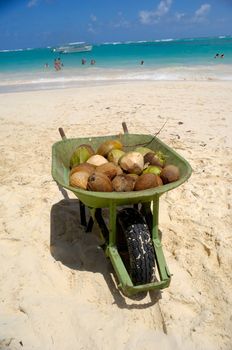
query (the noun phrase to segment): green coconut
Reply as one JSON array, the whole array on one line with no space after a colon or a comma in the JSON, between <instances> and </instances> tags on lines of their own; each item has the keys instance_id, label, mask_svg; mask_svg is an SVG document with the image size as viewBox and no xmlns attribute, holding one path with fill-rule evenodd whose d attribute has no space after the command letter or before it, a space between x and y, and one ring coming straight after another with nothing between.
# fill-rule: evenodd
<instances>
[{"instance_id":1,"label":"green coconut","mask_svg":"<svg viewBox=\"0 0 232 350\"><path fill-rule=\"evenodd\" d=\"M166 161L167 156L162 153L164 152L159 151L154 153L156 154L155 155L159 160L162 165L163 167Z\"/></svg>"},{"instance_id":2,"label":"green coconut","mask_svg":"<svg viewBox=\"0 0 232 350\"><path fill-rule=\"evenodd\" d=\"M112 150L108 153L108 154L107 158L109 162L113 162L113 163L117 164L119 163L119 159L126 153L123 151L118 149L114 149Z\"/></svg>"},{"instance_id":3,"label":"green coconut","mask_svg":"<svg viewBox=\"0 0 232 350\"><path fill-rule=\"evenodd\" d=\"M135 152L139 152L140 153L144 156L148 153L150 152L155 153L154 151L146 147L137 147L135 150Z\"/></svg>"},{"instance_id":4,"label":"green coconut","mask_svg":"<svg viewBox=\"0 0 232 350\"><path fill-rule=\"evenodd\" d=\"M81 144L83 145L78 146L76 150L73 153L70 160L70 167L73 168L73 167L86 162L95 152L91 146L86 144Z\"/></svg>"},{"instance_id":5,"label":"green coconut","mask_svg":"<svg viewBox=\"0 0 232 350\"><path fill-rule=\"evenodd\" d=\"M150 174L160 175L161 171L161 168L157 166L153 166L151 165L147 167L143 172L143 174L152 173Z\"/></svg>"}]
</instances>

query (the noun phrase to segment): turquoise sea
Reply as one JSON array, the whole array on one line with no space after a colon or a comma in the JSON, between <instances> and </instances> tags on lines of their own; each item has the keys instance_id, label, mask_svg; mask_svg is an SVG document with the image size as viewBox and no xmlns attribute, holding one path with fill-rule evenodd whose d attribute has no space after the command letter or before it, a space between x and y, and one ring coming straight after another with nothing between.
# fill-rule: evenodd
<instances>
[{"instance_id":1,"label":"turquoise sea","mask_svg":"<svg viewBox=\"0 0 232 350\"><path fill-rule=\"evenodd\" d=\"M0 92L20 91L25 90L59 88L74 86L82 86L88 84L103 84L110 82L141 80L151 80L155 81L164 80L232 80L232 36L210 38L178 39L157 40L150 42L143 41L137 42L120 42L96 44L90 52L59 54L53 52L52 48L48 48L7 50L0 51ZM55 59L60 57L64 65L60 71L55 71L53 64ZM81 64L82 57L86 60L86 65ZM96 61L95 65L90 64L91 58ZM215 58L216 53L220 55Z\"/></svg>"}]
</instances>

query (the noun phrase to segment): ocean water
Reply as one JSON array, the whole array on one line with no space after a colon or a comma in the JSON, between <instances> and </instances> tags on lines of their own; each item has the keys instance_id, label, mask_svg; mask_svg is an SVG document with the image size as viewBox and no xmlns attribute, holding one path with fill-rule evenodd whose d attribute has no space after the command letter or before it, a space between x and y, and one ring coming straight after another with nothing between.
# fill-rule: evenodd
<instances>
[{"instance_id":1,"label":"ocean water","mask_svg":"<svg viewBox=\"0 0 232 350\"><path fill-rule=\"evenodd\" d=\"M79 53L59 54L53 52L52 48L22 49L9 51L5 50L0 51L0 92L20 91L25 90L59 88L74 86L82 86L88 84L103 84L109 82L129 81L138 80L151 80L155 81L162 80L232 80L232 37L224 37L183 39L176 40L170 39L147 42L125 42L105 43L94 45L92 51ZM60 71L55 71L53 63L58 56L62 60L63 66ZM81 64L82 57L86 60L86 65ZM92 59L96 61L95 65L89 64ZM219 56L215 58L217 52ZM145 62L141 66L141 61ZM47 69L44 64L48 64ZM225 55L222 59L221 54Z\"/></svg>"}]
</instances>

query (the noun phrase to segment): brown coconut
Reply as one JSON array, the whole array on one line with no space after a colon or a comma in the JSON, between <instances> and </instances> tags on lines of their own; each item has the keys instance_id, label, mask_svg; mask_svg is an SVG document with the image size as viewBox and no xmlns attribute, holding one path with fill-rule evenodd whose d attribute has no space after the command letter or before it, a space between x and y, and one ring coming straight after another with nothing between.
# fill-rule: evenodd
<instances>
[{"instance_id":1,"label":"brown coconut","mask_svg":"<svg viewBox=\"0 0 232 350\"><path fill-rule=\"evenodd\" d=\"M133 191L135 183L135 179L131 176L126 174L120 174L122 175L117 175L112 181L112 183L114 191L119 192L126 192Z\"/></svg>"},{"instance_id":2,"label":"brown coconut","mask_svg":"<svg viewBox=\"0 0 232 350\"><path fill-rule=\"evenodd\" d=\"M90 176L88 172L84 171L74 172L70 177L70 186L79 188L87 190L87 185L89 176Z\"/></svg>"},{"instance_id":3,"label":"brown coconut","mask_svg":"<svg viewBox=\"0 0 232 350\"><path fill-rule=\"evenodd\" d=\"M140 175L136 181L134 189L136 191L144 190L160 186L162 185L162 181L160 177L158 175L147 173L149 174L144 174Z\"/></svg>"},{"instance_id":4,"label":"brown coconut","mask_svg":"<svg viewBox=\"0 0 232 350\"><path fill-rule=\"evenodd\" d=\"M95 170L95 166L93 166L93 165L86 162L74 167L70 172L70 177L73 173L77 172L84 171L89 173L90 176Z\"/></svg>"},{"instance_id":5,"label":"brown coconut","mask_svg":"<svg viewBox=\"0 0 232 350\"><path fill-rule=\"evenodd\" d=\"M123 147L122 143L118 140L108 140L104 142L98 147L97 154L101 155L105 157L107 157L107 156L111 150L116 149L117 149L121 150Z\"/></svg>"},{"instance_id":6,"label":"brown coconut","mask_svg":"<svg viewBox=\"0 0 232 350\"><path fill-rule=\"evenodd\" d=\"M102 173L106 175L111 179L112 179L116 176L118 172L118 168L114 163L110 162L103 164L97 167L96 168L95 172L98 173Z\"/></svg>"},{"instance_id":7,"label":"brown coconut","mask_svg":"<svg viewBox=\"0 0 232 350\"><path fill-rule=\"evenodd\" d=\"M159 167L163 167L163 162L161 162L159 158L152 152L148 152L150 153L145 154L144 158L144 162L145 164L148 163L151 165L157 166Z\"/></svg>"},{"instance_id":8,"label":"brown coconut","mask_svg":"<svg viewBox=\"0 0 232 350\"><path fill-rule=\"evenodd\" d=\"M108 176L102 173L98 173L96 172L89 176L88 180L87 189L91 191L104 192L112 192L113 190L112 184Z\"/></svg>"},{"instance_id":9,"label":"brown coconut","mask_svg":"<svg viewBox=\"0 0 232 350\"><path fill-rule=\"evenodd\" d=\"M176 181L180 178L180 172L178 168L174 165L166 165L162 170L160 176L161 177L164 184L170 183Z\"/></svg>"}]
</instances>

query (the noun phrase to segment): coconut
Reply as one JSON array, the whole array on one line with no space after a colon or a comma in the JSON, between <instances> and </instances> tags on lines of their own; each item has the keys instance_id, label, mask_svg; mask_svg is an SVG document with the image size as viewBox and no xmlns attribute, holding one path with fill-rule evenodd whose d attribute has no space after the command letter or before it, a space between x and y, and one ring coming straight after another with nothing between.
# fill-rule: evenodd
<instances>
[{"instance_id":1,"label":"coconut","mask_svg":"<svg viewBox=\"0 0 232 350\"><path fill-rule=\"evenodd\" d=\"M154 155L154 151L153 151L150 149L146 147L137 147L135 150L135 152L139 152L140 153L144 156L148 153L153 153Z\"/></svg>"},{"instance_id":2,"label":"coconut","mask_svg":"<svg viewBox=\"0 0 232 350\"><path fill-rule=\"evenodd\" d=\"M150 173L157 175L160 175L161 171L161 168L157 166L153 166L152 165L148 166L144 171L143 169L143 174Z\"/></svg>"},{"instance_id":3,"label":"coconut","mask_svg":"<svg viewBox=\"0 0 232 350\"><path fill-rule=\"evenodd\" d=\"M117 164L119 163L119 159L126 153L123 151L118 149L114 149L112 150L108 153L108 154L107 158L109 162L113 162L113 163Z\"/></svg>"},{"instance_id":4,"label":"coconut","mask_svg":"<svg viewBox=\"0 0 232 350\"><path fill-rule=\"evenodd\" d=\"M85 162L95 153L93 149L90 145L86 144L81 144L83 145L78 146L76 150L73 153L70 160L70 167L72 168L76 165L78 165Z\"/></svg>"},{"instance_id":5,"label":"coconut","mask_svg":"<svg viewBox=\"0 0 232 350\"><path fill-rule=\"evenodd\" d=\"M133 191L136 179L134 178L128 174L120 174L122 175L117 175L112 181L112 183L114 191L119 192L126 192Z\"/></svg>"},{"instance_id":6,"label":"coconut","mask_svg":"<svg viewBox=\"0 0 232 350\"><path fill-rule=\"evenodd\" d=\"M87 185L89 176L90 176L88 172L84 171L74 172L70 177L70 186L71 186L83 189L87 189Z\"/></svg>"},{"instance_id":7,"label":"coconut","mask_svg":"<svg viewBox=\"0 0 232 350\"><path fill-rule=\"evenodd\" d=\"M164 159L158 156L152 152L147 153L144 157L144 161L145 165L147 162L148 164L160 167L163 167L164 163Z\"/></svg>"},{"instance_id":8,"label":"coconut","mask_svg":"<svg viewBox=\"0 0 232 350\"><path fill-rule=\"evenodd\" d=\"M102 173L106 175L111 179L112 179L117 175L118 171L118 166L111 162L109 162L104 164L103 164L97 167L96 168L96 173Z\"/></svg>"},{"instance_id":9,"label":"coconut","mask_svg":"<svg viewBox=\"0 0 232 350\"><path fill-rule=\"evenodd\" d=\"M122 168L118 165L116 165L117 171L117 175L119 175L123 174L123 172Z\"/></svg>"},{"instance_id":10,"label":"coconut","mask_svg":"<svg viewBox=\"0 0 232 350\"><path fill-rule=\"evenodd\" d=\"M162 170L160 175L162 179L164 184L170 183L176 181L180 178L180 172L178 168L174 165L166 165Z\"/></svg>"},{"instance_id":11,"label":"coconut","mask_svg":"<svg viewBox=\"0 0 232 350\"><path fill-rule=\"evenodd\" d=\"M163 166L165 165L167 157L164 153L160 151L156 151L155 154L156 156L159 160Z\"/></svg>"},{"instance_id":12,"label":"coconut","mask_svg":"<svg viewBox=\"0 0 232 350\"><path fill-rule=\"evenodd\" d=\"M90 157L87 161L87 163L91 164L95 166L99 166L103 164L108 163L107 159L100 155L94 155Z\"/></svg>"},{"instance_id":13,"label":"coconut","mask_svg":"<svg viewBox=\"0 0 232 350\"><path fill-rule=\"evenodd\" d=\"M90 176L89 176L88 180L87 189L91 191L104 192L112 192L113 190L112 184L109 178L105 174L101 173L95 173Z\"/></svg>"},{"instance_id":14,"label":"coconut","mask_svg":"<svg viewBox=\"0 0 232 350\"><path fill-rule=\"evenodd\" d=\"M82 171L88 172L90 176L95 170L95 166L93 166L93 165L86 162L72 168L72 170L70 172L70 177L73 173L77 172Z\"/></svg>"},{"instance_id":15,"label":"coconut","mask_svg":"<svg viewBox=\"0 0 232 350\"><path fill-rule=\"evenodd\" d=\"M98 147L97 154L101 155L105 157L107 157L108 153L112 150L115 149L119 149L120 151L123 147L122 143L118 140L108 140L104 142Z\"/></svg>"},{"instance_id":16,"label":"coconut","mask_svg":"<svg viewBox=\"0 0 232 350\"><path fill-rule=\"evenodd\" d=\"M123 155L120 159L119 164L123 170L129 173L139 174L143 171L144 163L143 156L138 152L132 152L134 151L126 153L124 156Z\"/></svg>"},{"instance_id":17,"label":"coconut","mask_svg":"<svg viewBox=\"0 0 232 350\"><path fill-rule=\"evenodd\" d=\"M136 182L137 178L138 180L139 175L135 174L126 174L127 176L132 177L133 181Z\"/></svg>"},{"instance_id":18,"label":"coconut","mask_svg":"<svg viewBox=\"0 0 232 350\"><path fill-rule=\"evenodd\" d=\"M134 189L136 191L144 190L160 186L162 185L162 181L160 177L157 175L147 173L149 174L144 174L140 175L136 181Z\"/></svg>"}]
</instances>

